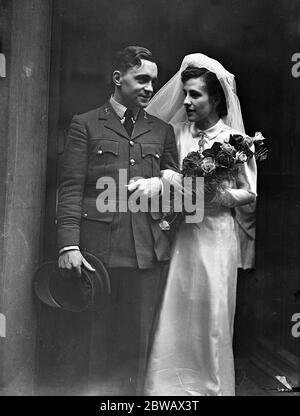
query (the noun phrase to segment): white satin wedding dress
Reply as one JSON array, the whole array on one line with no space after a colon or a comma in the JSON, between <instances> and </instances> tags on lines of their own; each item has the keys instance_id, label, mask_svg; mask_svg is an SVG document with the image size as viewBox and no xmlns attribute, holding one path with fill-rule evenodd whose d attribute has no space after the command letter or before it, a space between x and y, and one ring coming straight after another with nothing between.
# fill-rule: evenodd
<instances>
[{"instance_id":1,"label":"white satin wedding dress","mask_svg":"<svg viewBox=\"0 0 300 416\"><path fill-rule=\"evenodd\" d=\"M193 224L183 222L179 230L171 259L169 273L157 331L150 359L145 391L146 395L167 395L176 396L201 395L206 396L235 395L234 362L232 344L235 309L238 259L238 247L236 227L231 208L223 206L212 206L206 208L202 223ZM190 152L199 149L198 144L199 139L192 137L191 130L192 124L187 122L174 125L180 161ZM210 148L215 141L222 141L232 133L236 133L220 119L217 124L204 132L207 138L204 148ZM252 184L247 181L247 164L242 165L240 186L251 193Z\"/></svg>"}]
</instances>

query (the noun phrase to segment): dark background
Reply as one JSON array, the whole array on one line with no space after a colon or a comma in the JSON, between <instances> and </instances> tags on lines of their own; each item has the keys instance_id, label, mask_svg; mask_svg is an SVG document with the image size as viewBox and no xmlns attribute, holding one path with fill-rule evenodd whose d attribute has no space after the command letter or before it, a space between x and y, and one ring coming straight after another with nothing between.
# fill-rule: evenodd
<instances>
[{"instance_id":1,"label":"dark background","mask_svg":"<svg viewBox=\"0 0 300 416\"><path fill-rule=\"evenodd\" d=\"M271 172L292 172L299 169L300 147L296 132L299 127L296 109L300 80L291 76L291 57L297 50L300 38L300 2L296 0L199 0L109 0L64 0L60 2L62 21L61 66L61 98L60 121L67 124L72 114L82 112L100 105L107 99L110 89L112 57L115 51L127 45L142 45L149 48L158 59L160 85L164 84L178 69L184 56L189 53L200 52L218 60L231 72L235 75L245 123L246 131L251 134L260 129L269 139L269 145L272 155L262 169Z\"/></svg>"}]
</instances>

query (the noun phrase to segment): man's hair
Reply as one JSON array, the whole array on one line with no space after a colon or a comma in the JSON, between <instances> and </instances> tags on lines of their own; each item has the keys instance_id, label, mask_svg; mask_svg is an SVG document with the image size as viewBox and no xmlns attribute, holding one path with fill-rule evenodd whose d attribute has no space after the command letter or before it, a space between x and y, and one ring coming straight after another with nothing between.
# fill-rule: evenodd
<instances>
[{"instance_id":1,"label":"man's hair","mask_svg":"<svg viewBox=\"0 0 300 416\"><path fill-rule=\"evenodd\" d=\"M219 99L219 102L216 108L219 117L223 117L227 115L227 106L224 91L215 73L210 71L205 68L201 68L189 66L181 73L181 77L183 84L187 81L192 78L198 78L202 77L206 85L207 92L209 96L215 99Z\"/></svg>"},{"instance_id":2,"label":"man's hair","mask_svg":"<svg viewBox=\"0 0 300 416\"><path fill-rule=\"evenodd\" d=\"M154 58L151 52L147 49L143 47L137 46L129 46L117 52L113 64L113 71L118 70L124 73L129 69L136 66L141 66L141 59L147 60L151 62L155 62Z\"/></svg>"}]
</instances>

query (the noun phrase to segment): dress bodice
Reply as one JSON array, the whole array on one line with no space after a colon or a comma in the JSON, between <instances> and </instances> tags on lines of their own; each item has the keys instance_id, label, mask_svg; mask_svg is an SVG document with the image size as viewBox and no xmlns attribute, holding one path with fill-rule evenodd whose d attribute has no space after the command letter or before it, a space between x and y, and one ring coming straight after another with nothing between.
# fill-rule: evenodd
<instances>
[{"instance_id":1,"label":"dress bodice","mask_svg":"<svg viewBox=\"0 0 300 416\"><path fill-rule=\"evenodd\" d=\"M189 152L199 150L199 139L204 150L211 147L216 142L223 142L229 138L230 134L236 134L245 135L245 134L233 129L224 123L221 118L215 125L204 131L197 131L194 124L189 122L178 123L173 126L174 127L179 157L180 168L182 168L182 162L184 158ZM241 267L246 268L251 268L254 264L255 219L255 201L253 203L241 206L235 207L235 218L238 225L239 237L241 241L242 253ZM236 188L247 191L256 196L256 184L257 170L255 158L251 157L246 163L240 163L236 184Z\"/></svg>"},{"instance_id":2,"label":"dress bodice","mask_svg":"<svg viewBox=\"0 0 300 416\"><path fill-rule=\"evenodd\" d=\"M204 150L208 148L212 147L214 142L222 142L229 137L230 134L242 134L232 129L223 122L221 118L217 123L208 129L201 131L196 128L195 127L194 123L187 122L179 123L175 124L174 127L177 145L178 149L179 159L181 167L182 167L182 162L184 158L190 152L199 150L201 145L201 150Z\"/></svg>"}]
</instances>

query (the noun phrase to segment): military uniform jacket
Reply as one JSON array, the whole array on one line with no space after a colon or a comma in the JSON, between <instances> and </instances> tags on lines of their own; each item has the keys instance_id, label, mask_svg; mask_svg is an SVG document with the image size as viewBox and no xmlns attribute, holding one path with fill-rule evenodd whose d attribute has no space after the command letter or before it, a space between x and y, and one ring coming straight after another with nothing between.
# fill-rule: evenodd
<instances>
[{"instance_id":1,"label":"military uniform jacket","mask_svg":"<svg viewBox=\"0 0 300 416\"><path fill-rule=\"evenodd\" d=\"M121 195L119 188L119 176L120 170L127 172L128 183L131 178L136 177L150 178L159 176L162 169L178 170L178 157L173 128L169 125L141 109L134 125L134 129L130 138L120 120L109 103L101 107L83 114L74 116L71 123L61 164L57 214L58 234L58 249L68 246L78 245L96 255L109 267L124 267L147 268L154 267L158 262L168 260L170 255L169 240L159 226L159 214L148 212L120 212L119 208ZM117 212L100 212L97 206L98 197L104 190L99 190L99 181L105 177L111 178L116 185L116 200Z\"/></svg>"}]
</instances>

